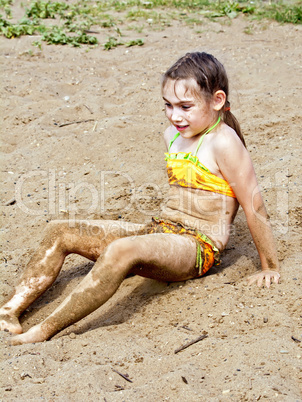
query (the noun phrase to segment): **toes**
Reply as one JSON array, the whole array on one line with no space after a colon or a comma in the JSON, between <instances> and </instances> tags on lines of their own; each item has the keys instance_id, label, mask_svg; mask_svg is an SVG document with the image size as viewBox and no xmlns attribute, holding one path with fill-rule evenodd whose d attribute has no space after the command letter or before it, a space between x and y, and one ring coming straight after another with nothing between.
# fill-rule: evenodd
<instances>
[{"instance_id":1,"label":"toes","mask_svg":"<svg viewBox=\"0 0 302 402\"><path fill-rule=\"evenodd\" d=\"M17 318L9 315L0 315L0 330L8 332L15 334L19 334L23 333L22 328Z\"/></svg>"},{"instance_id":2,"label":"toes","mask_svg":"<svg viewBox=\"0 0 302 402\"><path fill-rule=\"evenodd\" d=\"M19 345L29 343L33 343L42 342L46 339L41 332L40 327L38 324L30 329L26 332L19 335L16 335L11 338L10 343L12 346Z\"/></svg>"},{"instance_id":3,"label":"toes","mask_svg":"<svg viewBox=\"0 0 302 402\"><path fill-rule=\"evenodd\" d=\"M14 337L10 339L9 344L12 346L20 345L24 343L25 342L21 340L23 339L19 337L22 337L19 335L18 335L14 336Z\"/></svg>"}]
</instances>

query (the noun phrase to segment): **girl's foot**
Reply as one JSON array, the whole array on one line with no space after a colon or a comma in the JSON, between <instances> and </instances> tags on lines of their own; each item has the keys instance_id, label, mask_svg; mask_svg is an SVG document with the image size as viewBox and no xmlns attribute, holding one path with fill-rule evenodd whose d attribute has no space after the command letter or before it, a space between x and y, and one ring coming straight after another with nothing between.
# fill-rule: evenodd
<instances>
[{"instance_id":1,"label":"girl's foot","mask_svg":"<svg viewBox=\"0 0 302 402\"><path fill-rule=\"evenodd\" d=\"M0 310L0 330L2 330L10 332L14 334L20 334L23 332L21 326L17 317L13 315L10 315L6 312L1 309Z\"/></svg>"},{"instance_id":2,"label":"girl's foot","mask_svg":"<svg viewBox=\"0 0 302 402\"><path fill-rule=\"evenodd\" d=\"M11 340L10 343L12 345L19 345L27 343L31 343L42 342L46 340L47 338L43 333L41 329L41 325L39 324L31 328L26 332L19 335L14 336Z\"/></svg>"}]
</instances>

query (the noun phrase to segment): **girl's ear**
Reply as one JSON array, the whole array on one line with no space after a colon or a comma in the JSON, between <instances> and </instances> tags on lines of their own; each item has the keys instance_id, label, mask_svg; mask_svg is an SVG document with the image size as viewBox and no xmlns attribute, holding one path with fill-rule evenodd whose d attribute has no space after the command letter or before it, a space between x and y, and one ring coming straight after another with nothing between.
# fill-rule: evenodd
<instances>
[{"instance_id":1,"label":"girl's ear","mask_svg":"<svg viewBox=\"0 0 302 402\"><path fill-rule=\"evenodd\" d=\"M219 111L222 109L225 104L226 100L226 95L224 91L223 90L219 90L215 92L213 96L213 106L214 110Z\"/></svg>"}]
</instances>

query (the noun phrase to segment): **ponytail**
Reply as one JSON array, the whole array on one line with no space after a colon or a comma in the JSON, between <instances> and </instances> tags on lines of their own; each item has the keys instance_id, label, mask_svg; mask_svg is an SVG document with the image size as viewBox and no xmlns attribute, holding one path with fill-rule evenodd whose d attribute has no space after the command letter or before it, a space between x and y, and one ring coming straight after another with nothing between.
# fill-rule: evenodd
<instances>
[{"instance_id":1,"label":"ponytail","mask_svg":"<svg viewBox=\"0 0 302 402\"><path fill-rule=\"evenodd\" d=\"M226 101L223 111L223 121L229 126L233 129L234 129L244 146L246 147L246 144L243 135L241 131L240 125L238 121L235 116L234 116L230 110L230 102L228 101Z\"/></svg>"}]
</instances>

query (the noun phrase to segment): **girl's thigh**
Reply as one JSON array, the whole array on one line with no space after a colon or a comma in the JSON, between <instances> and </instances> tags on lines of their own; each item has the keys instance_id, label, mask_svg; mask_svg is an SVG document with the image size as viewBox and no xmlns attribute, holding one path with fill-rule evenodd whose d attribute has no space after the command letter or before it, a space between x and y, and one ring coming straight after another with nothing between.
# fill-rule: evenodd
<instances>
[{"instance_id":1,"label":"girl's thigh","mask_svg":"<svg viewBox=\"0 0 302 402\"><path fill-rule=\"evenodd\" d=\"M106 239L111 241L119 238L138 235L144 233L144 229L147 225L128 222L113 220L81 220L75 222L75 226L79 232L81 236L95 237L101 240L106 240Z\"/></svg>"},{"instance_id":2,"label":"girl's thigh","mask_svg":"<svg viewBox=\"0 0 302 402\"><path fill-rule=\"evenodd\" d=\"M145 225L119 221L109 220L85 220L73 221L64 220L60 221L51 221L48 225L44 238L44 242L48 243L51 238L63 248L66 254L70 254L73 253L81 255L93 261L96 261L107 246L115 240L126 237L138 235L144 232Z\"/></svg>"},{"instance_id":3,"label":"girl's thigh","mask_svg":"<svg viewBox=\"0 0 302 402\"><path fill-rule=\"evenodd\" d=\"M132 248L134 251L133 266L130 272L144 277L171 282L176 281L181 281L191 279L198 275L198 268L196 268L196 243L195 239L188 236L173 234L151 234L142 236L132 237L127 240L133 242Z\"/></svg>"}]
</instances>

